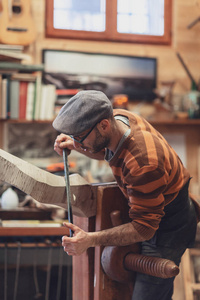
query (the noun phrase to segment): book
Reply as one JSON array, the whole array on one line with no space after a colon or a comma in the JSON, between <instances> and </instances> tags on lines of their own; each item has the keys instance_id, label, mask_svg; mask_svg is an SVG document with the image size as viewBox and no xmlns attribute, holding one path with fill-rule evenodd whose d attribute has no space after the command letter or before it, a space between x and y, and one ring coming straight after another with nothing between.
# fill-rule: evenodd
<instances>
[{"instance_id":1,"label":"book","mask_svg":"<svg viewBox=\"0 0 200 300\"><path fill-rule=\"evenodd\" d=\"M2 117L2 74L0 74L0 120Z\"/></svg>"},{"instance_id":2,"label":"book","mask_svg":"<svg viewBox=\"0 0 200 300\"><path fill-rule=\"evenodd\" d=\"M19 119L26 119L26 111L27 99L27 95L28 81L20 81L19 84Z\"/></svg>"},{"instance_id":3,"label":"book","mask_svg":"<svg viewBox=\"0 0 200 300\"><path fill-rule=\"evenodd\" d=\"M46 85L42 85L41 90L41 100L40 115L40 120L45 120L46 118L47 113L48 99L49 101L48 96L48 86Z\"/></svg>"},{"instance_id":4,"label":"book","mask_svg":"<svg viewBox=\"0 0 200 300\"><path fill-rule=\"evenodd\" d=\"M8 62L25 63L30 64L32 61L32 57L30 55L13 51L8 52L7 50L1 50L0 48L0 61Z\"/></svg>"},{"instance_id":5,"label":"book","mask_svg":"<svg viewBox=\"0 0 200 300\"><path fill-rule=\"evenodd\" d=\"M12 51L18 52L22 52L24 50L24 46L20 45L16 45L4 44L0 44L0 48L1 50L5 50L9 52L9 51L14 52Z\"/></svg>"},{"instance_id":6,"label":"book","mask_svg":"<svg viewBox=\"0 0 200 300\"><path fill-rule=\"evenodd\" d=\"M33 120L39 120L40 116L41 99L41 89L42 83L41 74L38 74L36 79L35 86L34 102L33 107L33 117L32 115Z\"/></svg>"},{"instance_id":7,"label":"book","mask_svg":"<svg viewBox=\"0 0 200 300\"><path fill-rule=\"evenodd\" d=\"M1 111L2 113L1 118L3 119L7 119L8 115L7 111L8 103L7 105L8 101L8 83L9 79L6 77L7 78L2 78L2 90L1 97L2 107Z\"/></svg>"},{"instance_id":8,"label":"book","mask_svg":"<svg viewBox=\"0 0 200 300\"><path fill-rule=\"evenodd\" d=\"M54 116L54 110L56 95L56 89L54 85L50 84L46 85L42 85L41 101L40 116L40 120L53 120Z\"/></svg>"},{"instance_id":9,"label":"book","mask_svg":"<svg viewBox=\"0 0 200 300\"><path fill-rule=\"evenodd\" d=\"M16 58L15 56L7 54L2 53L2 51L0 51L0 61L6 61L13 62L17 62L21 63L22 59L20 58Z\"/></svg>"},{"instance_id":10,"label":"book","mask_svg":"<svg viewBox=\"0 0 200 300\"><path fill-rule=\"evenodd\" d=\"M35 82L30 82L28 83L27 92L27 96L26 113L26 120L30 120L29 121L33 120L33 109L34 103L35 87Z\"/></svg>"},{"instance_id":11,"label":"book","mask_svg":"<svg viewBox=\"0 0 200 300\"><path fill-rule=\"evenodd\" d=\"M9 101L10 87L10 75L8 74L0 74L0 119L5 119L9 118L10 114L10 105Z\"/></svg>"},{"instance_id":12,"label":"book","mask_svg":"<svg viewBox=\"0 0 200 300\"><path fill-rule=\"evenodd\" d=\"M20 82L16 80L11 80L10 85L10 93L9 97L10 111L10 118L13 119L18 119L19 117L19 98L20 86Z\"/></svg>"},{"instance_id":13,"label":"book","mask_svg":"<svg viewBox=\"0 0 200 300\"><path fill-rule=\"evenodd\" d=\"M7 118L10 118L10 74L6 75L7 77L7 95L6 106L6 110Z\"/></svg>"},{"instance_id":14,"label":"book","mask_svg":"<svg viewBox=\"0 0 200 300\"><path fill-rule=\"evenodd\" d=\"M15 73L11 75L11 80L17 80L26 81L30 81L35 82L37 77L37 72L32 72L34 73Z\"/></svg>"},{"instance_id":15,"label":"book","mask_svg":"<svg viewBox=\"0 0 200 300\"><path fill-rule=\"evenodd\" d=\"M46 120L53 120L55 116L55 111L54 113L55 108L56 94L56 87L54 85L50 84L47 86L48 94L48 98L49 100L47 105Z\"/></svg>"}]
</instances>

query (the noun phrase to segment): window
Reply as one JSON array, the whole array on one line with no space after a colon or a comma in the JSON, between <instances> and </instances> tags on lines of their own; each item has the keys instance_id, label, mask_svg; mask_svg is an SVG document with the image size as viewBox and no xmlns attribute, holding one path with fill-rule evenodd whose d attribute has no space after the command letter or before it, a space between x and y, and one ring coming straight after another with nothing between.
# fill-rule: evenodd
<instances>
[{"instance_id":1,"label":"window","mask_svg":"<svg viewBox=\"0 0 200 300\"><path fill-rule=\"evenodd\" d=\"M46 0L46 33L48 37L72 38L77 39L91 39L95 40L135 42L166 44L170 44L171 40L171 20L172 0L98 0Z\"/></svg>"},{"instance_id":2,"label":"window","mask_svg":"<svg viewBox=\"0 0 200 300\"><path fill-rule=\"evenodd\" d=\"M91 1L83 0L54 0L54 9L53 24L55 28L60 29L73 30L86 31L101 32L105 31L105 0L89 0Z\"/></svg>"}]
</instances>

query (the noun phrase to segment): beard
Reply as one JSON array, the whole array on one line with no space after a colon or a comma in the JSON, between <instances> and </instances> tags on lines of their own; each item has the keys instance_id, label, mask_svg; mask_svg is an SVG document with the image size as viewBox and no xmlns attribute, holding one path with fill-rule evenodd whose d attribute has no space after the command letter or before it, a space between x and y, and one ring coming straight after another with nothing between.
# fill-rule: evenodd
<instances>
[{"instance_id":1,"label":"beard","mask_svg":"<svg viewBox=\"0 0 200 300\"><path fill-rule=\"evenodd\" d=\"M93 149L92 153L97 153L106 148L107 148L110 142L110 137L106 136L102 136L99 131L98 128L95 128L96 134L96 138L94 143L92 147Z\"/></svg>"}]
</instances>

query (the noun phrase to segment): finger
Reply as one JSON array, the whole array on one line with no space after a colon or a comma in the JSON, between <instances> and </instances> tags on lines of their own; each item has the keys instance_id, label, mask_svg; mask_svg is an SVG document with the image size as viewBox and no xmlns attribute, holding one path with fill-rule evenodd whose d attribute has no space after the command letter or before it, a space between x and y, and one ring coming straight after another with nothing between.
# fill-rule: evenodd
<instances>
[{"instance_id":1,"label":"finger","mask_svg":"<svg viewBox=\"0 0 200 300\"><path fill-rule=\"evenodd\" d=\"M62 236L62 246L69 246L71 244L76 243L76 238L74 237L69 237L69 235L66 235Z\"/></svg>"},{"instance_id":2,"label":"finger","mask_svg":"<svg viewBox=\"0 0 200 300\"><path fill-rule=\"evenodd\" d=\"M74 254L74 253L67 251L69 252L66 252L69 256L73 256Z\"/></svg>"},{"instance_id":3,"label":"finger","mask_svg":"<svg viewBox=\"0 0 200 300\"><path fill-rule=\"evenodd\" d=\"M68 244L67 248L66 246L63 246L63 248L64 252L65 252L69 255L76 255L76 254L73 249L72 250Z\"/></svg>"},{"instance_id":4,"label":"finger","mask_svg":"<svg viewBox=\"0 0 200 300\"><path fill-rule=\"evenodd\" d=\"M69 255L70 252L69 251L66 247L63 247L64 251L65 252Z\"/></svg>"},{"instance_id":5,"label":"finger","mask_svg":"<svg viewBox=\"0 0 200 300\"><path fill-rule=\"evenodd\" d=\"M60 142L59 143L66 140L67 139L67 135L61 133L61 134L57 136L56 141Z\"/></svg>"},{"instance_id":6,"label":"finger","mask_svg":"<svg viewBox=\"0 0 200 300\"><path fill-rule=\"evenodd\" d=\"M76 231L81 229L77 226L71 223L67 223L65 222L64 221L63 226L68 228L75 232Z\"/></svg>"},{"instance_id":7,"label":"finger","mask_svg":"<svg viewBox=\"0 0 200 300\"><path fill-rule=\"evenodd\" d=\"M69 246L73 241L73 237L70 237L67 235L64 236L63 235L61 241L62 239L62 246L64 247L65 246Z\"/></svg>"}]
</instances>

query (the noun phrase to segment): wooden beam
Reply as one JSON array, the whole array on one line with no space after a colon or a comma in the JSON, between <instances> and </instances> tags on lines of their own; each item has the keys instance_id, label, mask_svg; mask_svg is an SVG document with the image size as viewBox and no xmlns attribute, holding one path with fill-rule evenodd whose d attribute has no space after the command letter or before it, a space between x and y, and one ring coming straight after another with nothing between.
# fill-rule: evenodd
<instances>
[{"instance_id":1,"label":"wooden beam","mask_svg":"<svg viewBox=\"0 0 200 300\"><path fill-rule=\"evenodd\" d=\"M25 193L31 196L37 201L48 204L55 204L62 207L67 208L66 189L64 177L55 175L41 169L1 149L0 150L0 180L1 180L14 186ZM83 178L79 174L70 175L70 179L71 201L73 214L82 217L90 217L96 215L96 188L94 188Z\"/></svg>"}]
</instances>

